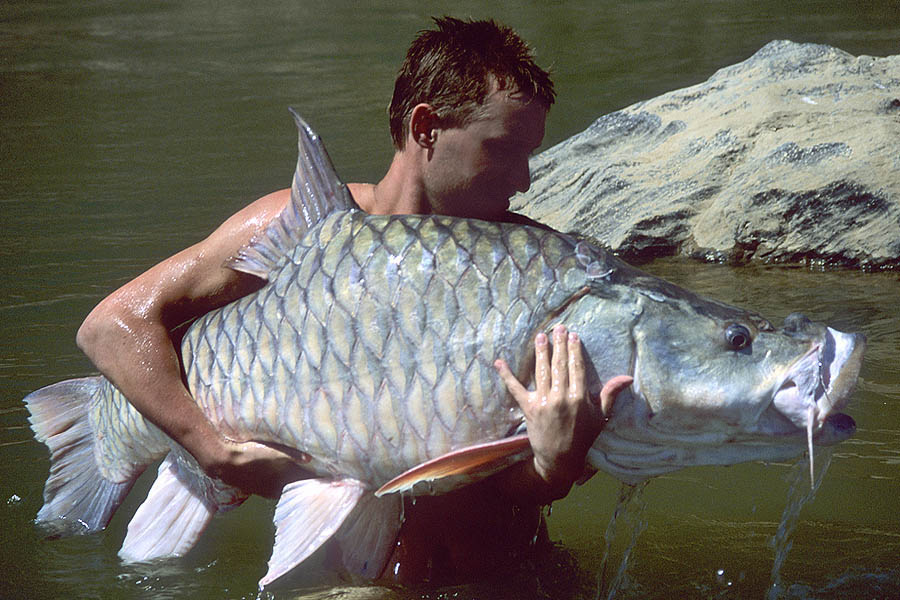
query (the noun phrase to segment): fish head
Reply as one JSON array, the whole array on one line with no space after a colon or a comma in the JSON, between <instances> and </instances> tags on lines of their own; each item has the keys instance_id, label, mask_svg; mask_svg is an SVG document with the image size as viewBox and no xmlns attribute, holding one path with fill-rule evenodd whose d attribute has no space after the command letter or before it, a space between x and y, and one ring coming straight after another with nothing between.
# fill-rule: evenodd
<instances>
[{"instance_id":1,"label":"fish head","mask_svg":"<svg viewBox=\"0 0 900 600\"><path fill-rule=\"evenodd\" d=\"M850 437L856 428L852 418L840 412L849 402L860 370L866 343L863 334L843 333L797 314L789 315L778 328L760 315L698 296L671 284L648 278L632 282L629 291L614 295L622 321L617 338L598 339L590 334L591 323L610 310L610 297L586 309L579 331L599 381L624 372L635 377L629 393L619 395L613 408L613 416L589 454L590 463L630 483L655 475L694 465L726 465L755 460L787 460L816 445L833 445ZM612 365L600 358L615 342L629 350L629 364Z\"/></svg>"},{"instance_id":2,"label":"fish head","mask_svg":"<svg viewBox=\"0 0 900 600\"><path fill-rule=\"evenodd\" d=\"M846 406L859 371L866 340L859 334L847 334L812 322L801 315L790 315L782 328L776 329L763 320L747 313L730 319L646 319L636 329L635 393L648 405L647 421L654 429L682 435L694 434L723 440L786 435L805 432L812 411L815 435L825 432L827 419Z\"/></svg>"}]
</instances>

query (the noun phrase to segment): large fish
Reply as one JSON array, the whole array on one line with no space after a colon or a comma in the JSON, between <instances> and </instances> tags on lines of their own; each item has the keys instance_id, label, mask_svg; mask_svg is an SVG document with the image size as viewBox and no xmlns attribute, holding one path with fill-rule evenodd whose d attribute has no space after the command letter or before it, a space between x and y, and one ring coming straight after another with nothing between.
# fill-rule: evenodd
<instances>
[{"instance_id":1,"label":"large fish","mask_svg":"<svg viewBox=\"0 0 900 600\"><path fill-rule=\"evenodd\" d=\"M276 538L263 587L292 569L331 537L341 542L345 567L368 578L379 575L400 525L403 494L443 493L531 457L522 414L493 369L493 360L504 357L524 381L533 373L533 336L560 321L579 334L585 348L591 389L620 373L634 376L632 388L620 394L611 419L590 450L588 464L629 483L688 466L788 458L850 437L856 425L839 411L848 401L860 369L866 340L860 334L845 334L792 314L779 329L757 314L705 299L633 268L597 248L566 235L533 227L436 216L370 216L356 208L313 131L295 115L301 137L290 208L230 266L268 280L261 290L196 320L184 337L182 355L189 389L210 420L230 438L281 444L307 454L309 477L285 486L275 511ZM51 450L51 469L37 521L87 533L104 527L142 469L163 456L158 476L130 524L119 556L130 561L185 554L217 511L241 502L240 493L206 477L184 450L143 419L105 378L94 377L62 382L34 392L25 399L35 434Z\"/></svg>"}]
</instances>

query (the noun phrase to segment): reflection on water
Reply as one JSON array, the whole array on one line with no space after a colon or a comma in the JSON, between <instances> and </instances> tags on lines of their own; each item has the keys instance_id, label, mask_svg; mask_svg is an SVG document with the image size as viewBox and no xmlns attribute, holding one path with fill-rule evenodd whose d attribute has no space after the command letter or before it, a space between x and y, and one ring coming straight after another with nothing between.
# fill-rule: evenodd
<instances>
[{"instance_id":1,"label":"reflection on water","mask_svg":"<svg viewBox=\"0 0 900 600\"><path fill-rule=\"evenodd\" d=\"M116 557L126 524L148 486L146 477L104 534L46 542L32 525L47 472L46 450L33 441L20 398L40 386L93 371L73 343L78 323L100 298L158 260L194 242L250 200L289 183L297 146L287 107L296 106L320 131L340 172L349 180L375 181L387 166L391 150L384 111L405 45L433 14L493 16L516 27L533 43L543 64L552 64L560 96L548 122L547 145L579 132L602 114L681 86L702 82L717 69L746 58L773 38L829 43L855 54L896 54L900 20L894 0L823 5L815 1L750 3L581 1L486 4L465 0L427 5L405 0L361 4L344 0L322 3L275 0L262 5L229 1L133 3L93 0L46 3L0 3L0 201L4 242L0 247L0 482L0 598L253 598L272 546L271 504L258 499L216 520L187 558L154 565L123 566ZM900 494L900 283L896 274L869 274L761 267L741 268L668 260L646 268L698 292L757 310L776 322L798 309L841 330L865 332L870 344L857 393L847 410L859 424L856 436L835 449L833 463L814 500L803 507L779 576L790 598L900 597L900 532L895 503ZM726 469L691 469L654 480L642 493L644 530L629 552L628 585L618 597L765 597L775 559L766 541L776 536L788 493L785 465L748 464ZM549 528L562 547L543 563L466 588L404 591L346 587L311 567L296 580L322 597L593 598L603 553L605 529L618 501L619 482L600 474L554 506ZM275 597L292 598L298 591L280 590Z\"/></svg>"}]
</instances>

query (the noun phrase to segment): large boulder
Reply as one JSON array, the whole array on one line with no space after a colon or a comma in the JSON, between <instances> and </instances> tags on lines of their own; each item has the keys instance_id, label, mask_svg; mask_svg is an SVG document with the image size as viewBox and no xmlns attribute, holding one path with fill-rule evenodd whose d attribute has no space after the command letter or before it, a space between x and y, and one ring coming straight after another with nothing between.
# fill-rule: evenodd
<instances>
[{"instance_id":1,"label":"large boulder","mask_svg":"<svg viewBox=\"0 0 900 600\"><path fill-rule=\"evenodd\" d=\"M515 197L512 208L557 229L588 235L633 262L673 254L740 263L750 260L851 266L876 269L900 266L900 57L855 57L829 46L773 41L743 62L720 70L704 83L672 92L601 117L585 131L536 156L532 163L533 184L529 192Z\"/></svg>"}]
</instances>

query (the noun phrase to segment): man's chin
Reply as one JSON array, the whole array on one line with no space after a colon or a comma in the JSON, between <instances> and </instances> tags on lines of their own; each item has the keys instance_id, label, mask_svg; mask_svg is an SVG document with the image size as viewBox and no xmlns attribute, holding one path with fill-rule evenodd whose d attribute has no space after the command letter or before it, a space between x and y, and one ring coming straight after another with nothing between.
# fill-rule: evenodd
<instances>
[{"instance_id":1,"label":"man's chin","mask_svg":"<svg viewBox=\"0 0 900 600\"><path fill-rule=\"evenodd\" d=\"M463 218L472 218L489 221L504 221L509 213L510 201L509 197L497 198L481 198L473 202L473 198L469 197L461 201L452 208L443 213L448 215Z\"/></svg>"},{"instance_id":2,"label":"man's chin","mask_svg":"<svg viewBox=\"0 0 900 600\"><path fill-rule=\"evenodd\" d=\"M506 199L501 201L495 201L485 205L488 209L482 212L482 216L476 217L484 220L493 221L504 221L508 217L510 204L509 200Z\"/></svg>"}]
</instances>

